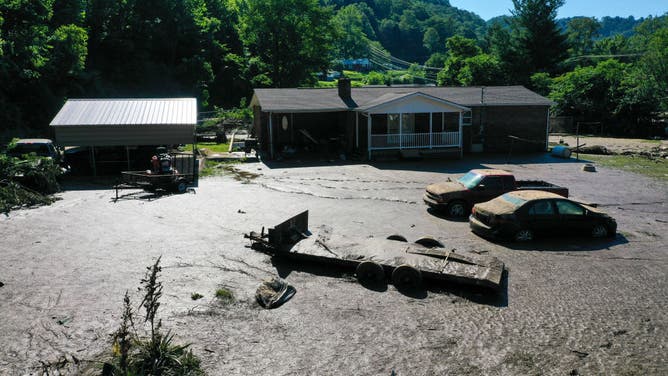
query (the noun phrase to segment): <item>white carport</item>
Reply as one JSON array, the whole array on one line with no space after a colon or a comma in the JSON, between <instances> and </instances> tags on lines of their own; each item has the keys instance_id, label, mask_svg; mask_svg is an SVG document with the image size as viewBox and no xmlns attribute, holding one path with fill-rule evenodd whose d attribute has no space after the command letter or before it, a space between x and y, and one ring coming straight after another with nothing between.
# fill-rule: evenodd
<instances>
[{"instance_id":1,"label":"white carport","mask_svg":"<svg viewBox=\"0 0 668 376\"><path fill-rule=\"evenodd\" d=\"M126 147L144 145L169 145L194 143L195 129L197 122L197 103L195 98L136 98L132 99L69 99L50 123L55 132L56 143L62 146L87 146L94 150L94 146L122 146Z\"/></svg>"}]
</instances>

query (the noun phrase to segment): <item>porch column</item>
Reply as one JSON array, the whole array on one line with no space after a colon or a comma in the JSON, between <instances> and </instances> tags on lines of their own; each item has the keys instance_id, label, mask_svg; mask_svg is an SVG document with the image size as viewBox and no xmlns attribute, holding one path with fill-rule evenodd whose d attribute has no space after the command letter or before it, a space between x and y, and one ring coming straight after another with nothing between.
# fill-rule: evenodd
<instances>
[{"instance_id":1,"label":"porch column","mask_svg":"<svg viewBox=\"0 0 668 376\"><path fill-rule=\"evenodd\" d=\"M399 123L399 145L400 151L402 148L402 136L403 118L403 113L399 113L400 122Z\"/></svg>"},{"instance_id":2,"label":"porch column","mask_svg":"<svg viewBox=\"0 0 668 376\"><path fill-rule=\"evenodd\" d=\"M274 159L274 152L273 133L273 127L272 114L273 113L269 112L269 121L268 125L269 129L269 135L270 155L270 159Z\"/></svg>"},{"instance_id":3,"label":"porch column","mask_svg":"<svg viewBox=\"0 0 668 376\"><path fill-rule=\"evenodd\" d=\"M367 116L367 124L368 144L368 159L371 160L371 146L372 148L371 139L372 117L371 114L372 113L368 113Z\"/></svg>"},{"instance_id":4,"label":"porch column","mask_svg":"<svg viewBox=\"0 0 668 376\"><path fill-rule=\"evenodd\" d=\"M463 113L461 110L459 113L459 133L458 135L459 141L460 155L460 159L463 158Z\"/></svg>"},{"instance_id":5,"label":"porch column","mask_svg":"<svg viewBox=\"0 0 668 376\"><path fill-rule=\"evenodd\" d=\"M433 120L433 114L431 111L429 114L429 148L432 149L432 144L433 144L432 140L433 136L433 128L432 124Z\"/></svg>"},{"instance_id":6,"label":"porch column","mask_svg":"<svg viewBox=\"0 0 668 376\"><path fill-rule=\"evenodd\" d=\"M355 135L356 149L359 149L359 113L357 112L355 112Z\"/></svg>"}]
</instances>

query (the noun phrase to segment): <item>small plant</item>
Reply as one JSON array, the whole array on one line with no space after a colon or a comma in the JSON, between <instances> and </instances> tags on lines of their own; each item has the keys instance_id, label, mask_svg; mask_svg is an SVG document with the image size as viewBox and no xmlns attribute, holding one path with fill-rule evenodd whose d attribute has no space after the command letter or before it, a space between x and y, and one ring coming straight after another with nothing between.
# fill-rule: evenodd
<instances>
[{"instance_id":1,"label":"small plant","mask_svg":"<svg viewBox=\"0 0 668 376\"><path fill-rule=\"evenodd\" d=\"M204 297L203 296L203 295L196 292L195 292L191 294L191 299L194 300L198 300Z\"/></svg>"},{"instance_id":2,"label":"small plant","mask_svg":"<svg viewBox=\"0 0 668 376\"><path fill-rule=\"evenodd\" d=\"M219 288L215 293L216 298L224 302L230 302L234 301L234 297L233 293L229 290L225 288Z\"/></svg>"},{"instance_id":3,"label":"small plant","mask_svg":"<svg viewBox=\"0 0 668 376\"><path fill-rule=\"evenodd\" d=\"M133 311L128 293L125 293L121 325L118 330L114 333L113 358L112 362L105 364L102 375L203 375L199 359L188 349L190 344L180 345L174 344L174 334L168 331L165 335L161 332L162 322L156 317L162 295L162 284L158 279L161 270L159 257L153 265L148 267L145 276L141 281L141 286L139 290L144 292L144 296L140 305L145 311L144 324L150 326L150 338L141 338L137 333L134 320L136 313Z\"/></svg>"}]
</instances>

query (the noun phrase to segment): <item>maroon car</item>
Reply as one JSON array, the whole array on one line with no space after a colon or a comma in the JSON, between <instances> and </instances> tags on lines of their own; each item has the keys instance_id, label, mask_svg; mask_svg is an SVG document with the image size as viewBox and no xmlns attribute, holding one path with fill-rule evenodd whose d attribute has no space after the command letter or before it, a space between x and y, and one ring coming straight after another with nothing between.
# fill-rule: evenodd
<instances>
[{"instance_id":1,"label":"maroon car","mask_svg":"<svg viewBox=\"0 0 668 376\"><path fill-rule=\"evenodd\" d=\"M474 204L490 200L508 192L520 190L538 190L551 192L568 198L568 189L542 181L519 181L509 172L496 169L476 169L470 171L462 177L456 181L448 181L429 185L422 200L433 209L444 210L446 214L452 217L465 217L470 213L470 209Z\"/></svg>"}]
</instances>

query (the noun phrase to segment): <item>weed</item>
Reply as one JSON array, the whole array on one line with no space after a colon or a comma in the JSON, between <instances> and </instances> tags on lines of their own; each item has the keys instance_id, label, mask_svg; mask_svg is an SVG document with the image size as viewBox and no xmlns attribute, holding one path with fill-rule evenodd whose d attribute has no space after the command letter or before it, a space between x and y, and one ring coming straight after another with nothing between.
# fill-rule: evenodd
<instances>
[{"instance_id":1,"label":"weed","mask_svg":"<svg viewBox=\"0 0 668 376\"><path fill-rule=\"evenodd\" d=\"M229 290L225 288L219 288L215 293L216 298L224 302L232 302L234 301L234 297L233 293Z\"/></svg>"},{"instance_id":2,"label":"weed","mask_svg":"<svg viewBox=\"0 0 668 376\"><path fill-rule=\"evenodd\" d=\"M198 300L204 297L203 296L203 295L196 292L195 292L191 294L191 299L194 300Z\"/></svg>"},{"instance_id":3,"label":"weed","mask_svg":"<svg viewBox=\"0 0 668 376\"><path fill-rule=\"evenodd\" d=\"M112 363L106 363L103 370L103 375L203 375L199 360L189 349L190 344L182 345L174 344L174 335L169 331L165 334L161 333L162 321L156 318L162 295L162 284L158 279L161 270L159 257L154 264L148 267L145 276L141 281L140 289L144 294L140 307L145 311L144 324L150 326L150 338L141 338L137 333L134 322L135 313L132 308L127 291L124 297L122 320L119 329L114 333L113 358Z\"/></svg>"}]
</instances>

